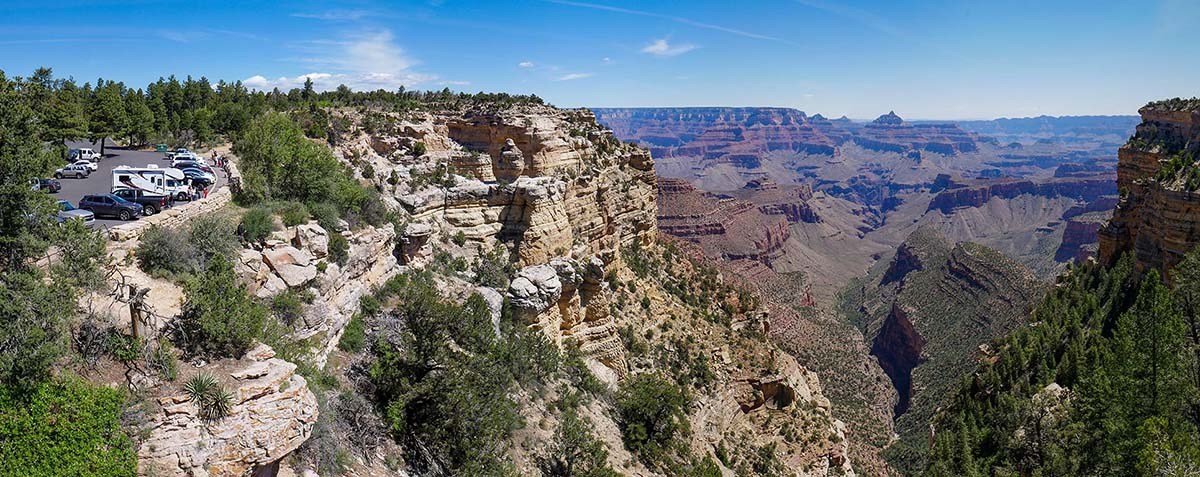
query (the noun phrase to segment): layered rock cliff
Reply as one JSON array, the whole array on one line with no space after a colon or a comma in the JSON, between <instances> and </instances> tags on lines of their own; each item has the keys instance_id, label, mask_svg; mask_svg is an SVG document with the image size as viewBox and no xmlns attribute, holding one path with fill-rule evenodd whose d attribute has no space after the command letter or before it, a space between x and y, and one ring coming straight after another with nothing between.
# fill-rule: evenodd
<instances>
[{"instance_id":1,"label":"layered rock cliff","mask_svg":"<svg viewBox=\"0 0 1200 477\"><path fill-rule=\"evenodd\" d=\"M840 147L851 141L868 150L904 153L926 151L950 155L976 151L978 138L952 124L909 124L892 112L869 124L855 123L846 119L830 120L818 114L811 117L798 110L783 108L634 108L620 109L598 108L595 112L602 123L614 129L617 135L648 147L657 157L693 157L729 163L745 168L759 167L759 158L771 152L803 153L836 156Z\"/></svg>"},{"instance_id":2,"label":"layered rock cliff","mask_svg":"<svg viewBox=\"0 0 1200 477\"><path fill-rule=\"evenodd\" d=\"M1121 196L1111 219L1100 231L1100 259L1111 263L1120 253L1131 252L1135 255L1136 266L1142 270L1153 268L1166 272L1180 260L1200 238L1200 180L1197 175L1197 152L1200 148L1200 102L1175 100L1151 103L1139 110L1142 120L1133 136L1118 152L1117 186Z\"/></svg>"},{"instance_id":3,"label":"layered rock cliff","mask_svg":"<svg viewBox=\"0 0 1200 477\"><path fill-rule=\"evenodd\" d=\"M433 271L446 298L458 300L477 292L494 305L493 323L499 323L502 307L514 320L540 332L565 350L577 346L592 373L610 387L635 374L673 372L675 356L698 357L714 380L710 386L696 389L696 401L689 413L692 452L699 456L721 454L720 467L740 473L756 449L771 447L770 458L784 462L794 475L853 474L844 426L834 418L816 375L779 351L763 335L764 313L730 287L697 256L688 258L657 234L663 218L682 235L700 236L742 227L736 219L713 217L707 206L664 214L655 207L663 191L693 192L688 184L665 182L660 190L649 151L618 141L585 110L561 110L543 106L523 105L497 109L437 110L394 114L354 111L335 111L352 126L334 148L343 161L375 186L396 216L395 253L401 273L423 269ZM749 255L768 254L789 237L789 221L818 220L814 211L804 208L812 189L788 187L777 200L762 204L705 197L705 201L730 203L733 218L744 212L771 218L771 223L748 236L746 246L730 251ZM623 446L611 413L599 408L588 416L611 455L610 464L623 473L650 474ZM536 472L536 462L526 443L553 438L545 429L526 428L511 455L520 472ZM498 260L510 270L498 283L480 283L481 263ZM546 402L533 400L521 413L544 420ZM315 336L337 336L336 326L315 326ZM365 241L364 245L386 244L393 237L385 234ZM810 442L795 438L812 435Z\"/></svg>"}]
</instances>

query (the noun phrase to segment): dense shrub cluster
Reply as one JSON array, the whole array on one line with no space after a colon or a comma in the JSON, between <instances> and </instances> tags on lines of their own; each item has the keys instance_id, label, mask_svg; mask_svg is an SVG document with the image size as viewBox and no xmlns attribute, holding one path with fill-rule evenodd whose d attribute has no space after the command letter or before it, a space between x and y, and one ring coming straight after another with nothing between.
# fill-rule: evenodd
<instances>
[{"instance_id":1,"label":"dense shrub cluster","mask_svg":"<svg viewBox=\"0 0 1200 477\"><path fill-rule=\"evenodd\" d=\"M374 397L395 437L405 447L409 464L422 471L439 471L455 475L492 475L513 471L506 457L507 436L524 425L512 396L518 386L535 392L559 370L560 357L556 348L545 341L541 335L507 321L503 325L499 336L495 333L486 303L477 294L461 305L443 301L431 277L422 275L410 278L401 275L379 291L381 296L395 298L398 304L391 318L404 325L398 336L380 337L372 347L373 360L368 373Z\"/></svg>"},{"instance_id":2,"label":"dense shrub cluster","mask_svg":"<svg viewBox=\"0 0 1200 477\"><path fill-rule=\"evenodd\" d=\"M212 357L240 357L262 333L269 315L268 308L248 295L244 286L240 284L230 262L224 256L213 256L205 270L185 283L184 290L186 297L181 314L175 324L173 334L175 341L181 349L190 354Z\"/></svg>"},{"instance_id":3,"label":"dense shrub cluster","mask_svg":"<svg viewBox=\"0 0 1200 477\"><path fill-rule=\"evenodd\" d=\"M204 268L213 257L230 255L238 246L232 222L211 214L194 218L187 229L180 230L164 228L156 225L150 226L143 234L136 250L136 255L140 269L155 277L183 278Z\"/></svg>"},{"instance_id":4,"label":"dense shrub cluster","mask_svg":"<svg viewBox=\"0 0 1200 477\"><path fill-rule=\"evenodd\" d=\"M122 391L92 386L78 378L61 377L35 385L30 393L17 392L12 388L0 386L0 474L18 476L57 476L62 475L135 476L136 457L132 440L121 430L121 418L125 399Z\"/></svg>"}]
</instances>

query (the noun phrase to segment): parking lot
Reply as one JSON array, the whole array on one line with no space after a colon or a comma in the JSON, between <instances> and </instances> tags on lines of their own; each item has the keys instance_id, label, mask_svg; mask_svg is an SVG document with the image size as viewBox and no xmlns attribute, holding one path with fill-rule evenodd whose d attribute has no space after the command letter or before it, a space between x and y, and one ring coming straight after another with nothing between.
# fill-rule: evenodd
<instances>
[{"instance_id":1,"label":"parking lot","mask_svg":"<svg viewBox=\"0 0 1200 477\"><path fill-rule=\"evenodd\" d=\"M129 150L108 146L105 149L105 157L98 162L99 169L83 179L67 178L60 179L63 188L57 193L52 194L56 199L67 200L76 206L83 196L91 194L106 194L111 192L112 178L112 169L118 166L144 167L153 164L161 168L170 167L170 161L165 159L162 152ZM214 192L227 183L227 178L223 170L213 167L217 177L215 184L209 188L209 193ZM102 217L96 216L96 227L110 227L124 222L112 217ZM100 151L99 144L92 144L85 142L68 142L69 148L89 147L98 152Z\"/></svg>"}]
</instances>

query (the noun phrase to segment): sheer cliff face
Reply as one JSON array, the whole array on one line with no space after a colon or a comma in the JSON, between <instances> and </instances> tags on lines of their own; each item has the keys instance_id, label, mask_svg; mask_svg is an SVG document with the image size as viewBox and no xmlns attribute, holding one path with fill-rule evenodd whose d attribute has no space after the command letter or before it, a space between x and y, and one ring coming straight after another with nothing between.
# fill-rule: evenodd
<instances>
[{"instance_id":1,"label":"sheer cliff face","mask_svg":"<svg viewBox=\"0 0 1200 477\"><path fill-rule=\"evenodd\" d=\"M817 378L764 338L703 317L733 309L732 322L739 327L761 327L763 312L743 305L699 257L685 256L658 234L658 200L662 200L649 151L619 142L586 111L533 106L497 110L427 112L369 118L353 112L340 112L356 127L334 148L356 172L372 181L404 224L396 239L400 265L411 268L445 267L449 261L462 259L469 263L497 253L514 266L506 288L490 289L468 283L470 272L446 275L445 290L449 297L478 292L510 305L514 317L561 345L577 344L594 375L612 386L633 373L670 372L660 355L627 346L618 330L628 330L629 339L646 340L650 349L700 355L714 366L715 385L700 391L690 417L695 434L690 445L697 456L714 453L717 446L742 456L770 444L777 458L811 476L832 472L853 475L842 424L834 418ZM781 224L749 239L747 250L771 249L773 241L786 239L788 216L803 220L806 213L800 206L812 190L797 191L768 212ZM647 474L622 446L620 436L603 434L617 428L609 413L597 412L591 418L622 474ZM523 446L513 446L517 467L536 472ZM822 438L814 444L792 441L796 429ZM552 439L543 429L525 429L535 439ZM541 420L546 410L530 407L528 414Z\"/></svg>"},{"instance_id":2,"label":"sheer cliff face","mask_svg":"<svg viewBox=\"0 0 1200 477\"><path fill-rule=\"evenodd\" d=\"M1100 258L1106 262L1125 252L1134 252L1137 267L1144 270L1151 268L1167 271L1181 260L1193 244L1200 240L1200 197L1195 176L1197 152L1200 148L1200 107L1175 107L1161 102L1148 105L1139 110L1143 120L1133 138L1119 150L1119 159L1117 184L1121 197L1111 219L1100 231Z\"/></svg>"}]
</instances>

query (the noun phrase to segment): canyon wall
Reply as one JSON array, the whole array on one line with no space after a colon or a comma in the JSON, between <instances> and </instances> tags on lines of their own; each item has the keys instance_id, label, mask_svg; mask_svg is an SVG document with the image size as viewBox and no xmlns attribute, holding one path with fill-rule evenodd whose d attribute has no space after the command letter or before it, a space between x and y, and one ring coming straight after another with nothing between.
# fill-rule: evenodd
<instances>
[{"instance_id":1,"label":"canyon wall","mask_svg":"<svg viewBox=\"0 0 1200 477\"><path fill-rule=\"evenodd\" d=\"M1138 270L1153 268L1166 273L1190 251L1191 245L1200 240L1200 198L1195 177L1197 151L1200 147L1200 104L1173 105L1168 102L1156 102L1139 109L1142 119L1133 138L1119 150L1117 186L1121 195L1111 220L1100 229L1100 260L1111 263L1120 253L1133 252Z\"/></svg>"}]
</instances>

